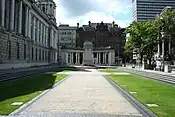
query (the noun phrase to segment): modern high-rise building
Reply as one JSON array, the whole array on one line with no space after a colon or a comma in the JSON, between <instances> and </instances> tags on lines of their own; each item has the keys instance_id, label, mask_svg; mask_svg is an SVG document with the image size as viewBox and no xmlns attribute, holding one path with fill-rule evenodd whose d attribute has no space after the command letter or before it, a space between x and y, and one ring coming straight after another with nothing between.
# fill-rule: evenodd
<instances>
[{"instance_id":1,"label":"modern high-rise building","mask_svg":"<svg viewBox=\"0 0 175 117\"><path fill-rule=\"evenodd\" d=\"M164 8L167 7L175 8L175 0L132 0L133 14L133 21L143 21L153 19L156 15L161 13Z\"/></svg>"}]
</instances>

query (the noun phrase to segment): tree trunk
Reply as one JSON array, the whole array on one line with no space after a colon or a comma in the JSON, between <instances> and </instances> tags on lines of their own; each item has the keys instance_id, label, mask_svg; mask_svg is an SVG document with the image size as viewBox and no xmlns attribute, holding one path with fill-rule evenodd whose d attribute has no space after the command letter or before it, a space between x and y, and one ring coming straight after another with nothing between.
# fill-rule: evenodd
<instances>
[{"instance_id":1,"label":"tree trunk","mask_svg":"<svg viewBox=\"0 0 175 117\"><path fill-rule=\"evenodd\" d=\"M143 57L143 53L140 53L140 63L142 66Z\"/></svg>"}]
</instances>

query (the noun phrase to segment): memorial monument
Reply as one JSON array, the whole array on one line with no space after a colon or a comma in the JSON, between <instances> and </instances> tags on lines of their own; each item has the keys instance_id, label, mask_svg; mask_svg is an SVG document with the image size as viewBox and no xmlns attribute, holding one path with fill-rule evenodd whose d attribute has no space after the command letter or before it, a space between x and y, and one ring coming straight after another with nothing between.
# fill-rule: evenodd
<instances>
[{"instance_id":1,"label":"memorial monument","mask_svg":"<svg viewBox=\"0 0 175 117\"><path fill-rule=\"evenodd\" d=\"M93 54L92 49L93 51L93 46L92 42L88 41L87 41L85 42L84 43L84 54L83 61L83 65L92 65L93 63Z\"/></svg>"}]
</instances>

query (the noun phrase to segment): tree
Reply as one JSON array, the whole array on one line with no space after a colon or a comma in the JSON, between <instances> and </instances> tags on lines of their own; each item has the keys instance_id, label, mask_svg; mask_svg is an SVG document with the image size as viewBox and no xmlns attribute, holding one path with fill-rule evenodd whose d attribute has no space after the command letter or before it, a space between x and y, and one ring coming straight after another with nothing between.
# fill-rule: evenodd
<instances>
[{"instance_id":1,"label":"tree","mask_svg":"<svg viewBox=\"0 0 175 117\"><path fill-rule=\"evenodd\" d=\"M157 42L158 31L155 29L157 29L156 22L153 20L149 20L151 21L147 21L145 24L146 29L145 32L146 32L145 37L145 46L144 51L143 49L145 56L146 54L146 57L149 61L149 65L151 65L151 61L157 49L158 40Z\"/></svg>"},{"instance_id":2,"label":"tree","mask_svg":"<svg viewBox=\"0 0 175 117\"><path fill-rule=\"evenodd\" d=\"M147 57L145 58L149 60L149 65L151 65L151 60L153 56L155 53L157 45L157 37L158 33L155 21L144 21L142 22L134 22L127 28L126 32L130 34L130 35L126 44L125 45L125 52L130 52L134 50L138 53L140 57L140 61L142 62L144 54Z\"/></svg>"},{"instance_id":3,"label":"tree","mask_svg":"<svg viewBox=\"0 0 175 117\"><path fill-rule=\"evenodd\" d=\"M171 10L165 10L158 18L157 17L155 21L158 28L157 27L157 31L159 31L159 41L162 41L160 40L164 39L168 41L171 41L172 42L172 46L175 46L175 38L174 40L175 34L175 10L169 11ZM165 56L166 60L171 61L172 57L173 59L174 53L171 53L170 56L167 52ZM162 37L161 39L161 35L160 33L163 32L164 32L165 36L163 39Z\"/></svg>"}]
</instances>

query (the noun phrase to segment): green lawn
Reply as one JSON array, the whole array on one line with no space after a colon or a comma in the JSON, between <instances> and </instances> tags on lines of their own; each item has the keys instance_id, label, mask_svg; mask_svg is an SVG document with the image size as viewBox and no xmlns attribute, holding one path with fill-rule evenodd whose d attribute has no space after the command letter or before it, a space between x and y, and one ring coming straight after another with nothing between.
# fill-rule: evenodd
<instances>
[{"instance_id":1,"label":"green lawn","mask_svg":"<svg viewBox=\"0 0 175 117\"><path fill-rule=\"evenodd\" d=\"M174 87L171 85L149 79L144 78L140 76L130 75L110 75L109 77L117 84L128 92L138 92L135 94L130 94L132 95L143 104L152 111L160 117L173 117L175 113L175 87ZM149 107L145 104L156 104L160 106L158 107Z\"/></svg>"},{"instance_id":2,"label":"green lawn","mask_svg":"<svg viewBox=\"0 0 175 117\"><path fill-rule=\"evenodd\" d=\"M101 69L100 72L106 72L110 73L115 72L120 72L120 70L118 69Z\"/></svg>"},{"instance_id":3,"label":"green lawn","mask_svg":"<svg viewBox=\"0 0 175 117\"><path fill-rule=\"evenodd\" d=\"M13 81L12 81L5 83L1 83L0 86L0 115L7 115L14 111L15 110L21 106L12 106L11 104L14 102L23 102L25 103L29 101L41 93L45 90L50 88L57 82L66 77L66 75L62 74L58 75L52 74L40 74L42 75L31 76L24 79Z\"/></svg>"}]
</instances>

